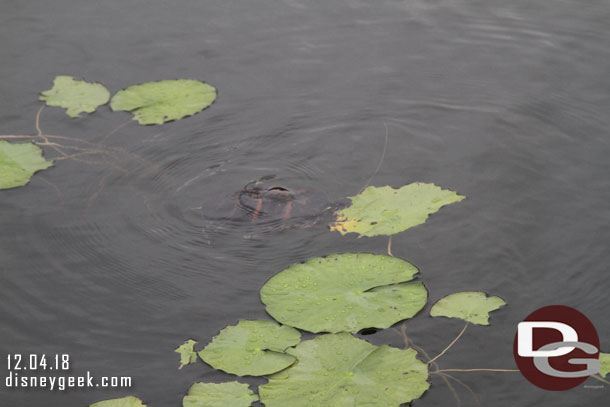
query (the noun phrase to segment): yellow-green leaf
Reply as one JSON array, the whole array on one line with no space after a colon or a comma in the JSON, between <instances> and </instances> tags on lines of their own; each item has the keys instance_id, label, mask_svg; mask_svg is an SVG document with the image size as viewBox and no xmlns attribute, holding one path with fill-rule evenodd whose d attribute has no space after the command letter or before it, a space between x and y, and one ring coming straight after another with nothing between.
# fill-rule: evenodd
<instances>
[{"instance_id":1,"label":"yellow-green leaf","mask_svg":"<svg viewBox=\"0 0 610 407\"><path fill-rule=\"evenodd\" d=\"M248 385L234 381L233 382L217 383L204 383L202 382L193 384L188 391L188 393L183 399L183 407L249 407L253 402L259 400L258 396L251 391Z\"/></svg>"},{"instance_id":2,"label":"yellow-green leaf","mask_svg":"<svg viewBox=\"0 0 610 407\"><path fill-rule=\"evenodd\" d=\"M197 362L197 354L194 350L194 346L197 342L191 339L189 339L182 345L175 349L175 352L180 354L180 359L181 357L179 369L181 369L185 366Z\"/></svg>"},{"instance_id":3,"label":"yellow-green leaf","mask_svg":"<svg viewBox=\"0 0 610 407\"><path fill-rule=\"evenodd\" d=\"M129 397L118 398L101 401L90 405L90 407L146 407L139 398L132 396L127 396Z\"/></svg>"},{"instance_id":4,"label":"yellow-green leaf","mask_svg":"<svg viewBox=\"0 0 610 407\"><path fill-rule=\"evenodd\" d=\"M496 310L507 304L502 298L495 296L489 297L483 292L457 292L449 295L436 302L430 311L430 316L443 316L451 318L458 318L474 324L485 325L489 325L489 312Z\"/></svg>"},{"instance_id":5,"label":"yellow-green leaf","mask_svg":"<svg viewBox=\"0 0 610 407\"><path fill-rule=\"evenodd\" d=\"M427 299L427 290L422 282L405 284L414 279L419 269L404 260L386 255L379 255L364 253L345 253L310 259L303 263L295 264L272 277L261 289L261 297L268 313L281 323L312 332L357 332L365 328L386 328L401 320L411 318L425 306Z\"/></svg>"},{"instance_id":6,"label":"yellow-green leaf","mask_svg":"<svg viewBox=\"0 0 610 407\"><path fill-rule=\"evenodd\" d=\"M110 106L113 111L131 111L134 115L134 120L138 120L139 124L145 125L154 124L160 124L196 114L211 105L216 98L217 92L214 87L202 81L186 79L179 79L175 80L165 80L134 85L118 92L111 99Z\"/></svg>"},{"instance_id":7,"label":"yellow-green leaf","mask_svg":"<svg viewBox=\"0 0 610 407\"><path fill-rule=\"evenodd\" d=\"M336 221L330 224L330 228L344 234L353 232L362 236L393 235L425 222L430 214L437 212L443 206L463 200L465 196L460 195L453 191L443 189L433 184L421 183L417 182L395 189L389 186L379 187L370 186L358 195L348 198L352 201L350 206L335 212Z\"/></svg>"},{"instance_id":8,"label":"yellow-green leaf","mask_svg":"<svg viewBox=\"0 0 610 407\"><path fill-rule=\"evenodd\" d=\"M10 143L0 139L0 189L7 189L26 185L35 172L45 169L53 165L53 162L46 160L43 156L42 149L32 143Z\"/></svg>"},{"instance_id":9,"label":"yellow-green leaf","mask_svg":"<svg viewBox=\"0 0 610 407\"><path fill-rule=\"evenodd\" d=\"M281 326L273 321L265 320L250 321L246 320L240 320L237 325L225 327L204 349L198 353L201 359L213 367L229 373L241 376L260 376L274 373L286 368L295 362L295 358L284 353L285 349L296 344L300 341L300 333L295 329L289 326Z\"/></svg>"},{"instance_id":10,"label":"yellow-green leaf","mask_svg":"<svg viewBox=\"0 0 610 407\"><path fill-rule=\"evenodd\" d=\"M296 357L298 362L289 368L270 377L268 383L259 387L261 402L267 407L398 407L420 397L429 388L428 377L428 365L417 359L416 350L394 348L387 345L376 346L346 333L320 335L314 339L301 342L295 349L288 349L288 353Z\"/></svg>"},{"instance_id":11,"label":"yellow-green leaf","mask_svg":"<svg viewBox=\"0 0 610 407\"><path fill-rule=\"evenodd\" d=\"M44 100L48 106L58 106L67 109L66 113L71 117L78 117L79 113L83 112L90 113L94 112L97 107L108 102L110 94L104 86L98 83L91 83L81 80L77 80L70 76L62 76L55 77L53 88L49 90L41 92L40 100Z\"/></svg>"},{"instance_id":12,"label":"yellow-green leaf","mask_svg":"<svg viewBox=\"0 0 610 407\"><path fill-rule=\"evenodd\" d=\"M604 353L600 353L599 357L600 363L600 374L603 378L604 377L609 373L610 373L610 354Z\"/></svg>"}]
</instances>

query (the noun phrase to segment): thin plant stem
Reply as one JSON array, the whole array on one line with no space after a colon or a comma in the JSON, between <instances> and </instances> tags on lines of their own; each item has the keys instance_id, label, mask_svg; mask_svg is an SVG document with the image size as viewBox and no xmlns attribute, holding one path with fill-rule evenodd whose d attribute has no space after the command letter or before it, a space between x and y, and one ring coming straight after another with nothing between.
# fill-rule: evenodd
<instances>
[{"instance_id":1,"label":"thin plant stem","mask_svg":"<svg viewBox=\"0 0 610 407\"><path fill-rule=\"evenodd\" d=\"M363 187L362 187L358 193L359 194L369 185L372 180L376 175L380 169L382 165L385 158L388 142L389 136L389 132L388 127L385 121L383 121L383 123L385 130L385 140L382 155L377 167L374 172Z\"/></svg>"},{"instance_id":2,"label":"thin plant stem","mask_svg":"<svg viewBox=\"0 0 610 407\"><path fill-rule=\"evenodd\" d=\"M445 375L439 375L439 376L445 383L453 395L453 396L456 401L456 405L457 407L461 407L461 400L457 392L454 387L449 381Z\"/></svg>"},{"instance_id":3,"label":"thin plant stem","mask_svg":"<svg viewBox=\"0 0 610 407\"><path fill-rule=\"evenodd\" d=\"M472 396L477 406L480 406L480 401L478 397L471 387L465 384L465 383L458 379L453 376L446 373L440 373L436 371L437 372L431 372L431 374L436 374L442 377L447 377L456 382L466 389Z\"/></svg>"},{"instance_id":4,"label":"thin plant stem","mask_svg":"<svg viewBox=\"0 0 610 407\"><path fill-rule=\"evenodd\" d=\"M46 142L48 143L48 139L47 138L43 133L40 127L40 117L45 105L43 104L38 111L36 115L35 121L35 125L37 132L37 136L41 138Z\"/></svg>"},{"instance_id":5,"label":"thin plant stem","mask_svg":"<svg viewBox=\"0 0 610 407\"><path fill-rule=\"evenodd\" d=\"M397 332L402 335L405 345L405 349L410 347L414 349L423 354L426 359L430 359L430 357L426 351L422 348L418 346L412 341L408 337L406 334L406 323L403 323L400 328L400 330L394 329ZM445 376L452 377L448 374L441 373L439 375L443 380L449 389L452 393L456 401L458 407L462 406L461 405L461 400L455 389L447 379ZM440 366L435 362L429 363L438 371Z\"/></svg>"},{"instance_id":6,"label":"thin plant stem","mask_svg":"<svg viewBox=\"0 0 610 407\"><path fill-rule=\"evenodd\" d=\"M429 354L422 348L418 346L407 336L406 331L406 324L404 321L400 328L400 330L393 328L395 332L396 332L402 336L404 341L405 349L411 347L423 354L425 358L429 360L430 358ZM438 365L434 361L430 363L435 369L439 369Z\"/></svg>"},{"instance_id":7,"label":"thin plant stem","mask_svg":"<svg viewBox=\"0 0 610 407\"><path fill-rule=\"evenodd\" d=\"M101 142L102 142L106 141L109 137L113 135L121 129L131 123L134 122L132 119L129 119L128 121L121 124L112 130L103 137L102 136Z\"/></svg>"},{"instance_id":8,"label":"thin plant stem","mask_svg":"<svg viewBox=\"0 0 610 407\"><path fill-rule=\"evenodd\" d=\"M64 200L61 192L57 185L47 180L43 177L39 175L37 178L53 188L55 191L62 206L64 204Z\"/></svg>"},{"instance_id":9,"label":"thin plant stem","mask_svg":"<svg viewBox=\"0 0 610 407\"><path fill-rule=\"evenodd\" d=\"M427 362L429 363L433 362L445 354L459 339L464 333L466 330L469 324L467 321L463 328L457 336L445 349L432 359Z\"/></svg>"},{"instance_id":10,"label":"thin plant stem","mask_svg":"<svg viewBox=\"0 0 610 407\"><path fill-rule=\"evenodd\" d=\"M0 135L0 139L32 139L36 137L37 136L27 135Z\"/></svg>"},{"instance_id":11,"label":"thin plant stem","mask_svg":"<svg viewBox=\"0 0 610 407\"><path fill-rule=\"evenodd\" d=\"M598 375L593 375L589 376L597 380L606 384L610 385L610 381L609 381Z\"/></svg>"},{"instance_id":12,"label":"thin plant stem","mask_svg":"<svg viewBox=\"0 0 610 407\"><path fill-rule=\"evenodd\" d=\"M86 209L89 209L98 198L105 187L107 178L108 178L108 175L105 175L100 181L98 185L98 189L89 197L87 207Z\"/></svg>"}]
</instances>

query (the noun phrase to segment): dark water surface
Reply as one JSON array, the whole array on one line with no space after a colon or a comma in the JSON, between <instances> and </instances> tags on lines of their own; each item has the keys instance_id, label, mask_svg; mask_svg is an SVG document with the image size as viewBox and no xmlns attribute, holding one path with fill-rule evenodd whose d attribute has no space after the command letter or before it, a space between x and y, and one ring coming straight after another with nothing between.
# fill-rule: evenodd
<instances>
[{"instance_id":1,"label":"dark water surface","mask_svg":"<svg viewBox=\"0 0 610 407\"><path fill-rule=\"evenodd\" d=\"M1 389L0 406L83 406L104 399L136 394L152 407L177 407L191 382L231 380L203 363L178 371L174 348L191 336L205 344L218 330L241 319L267 318L257 292L266 279L291 264L316 256L345 251L385 252L387 238L342 237L321 224L306 229L269 231L248 227L208 228L197 208L227 197L255 178L275 173L276 180L327 195L329 201L356 194L374 172L382 154L386 122L389 133L387 155L371 184L397 187L416 181L433 182L468 196L467 200L443 209L425 224L394 237L393 253L418 265L433 302L454 291L481 290L504 297L510 305L493 314L491 327L473 327L440 361L443 368L515 368L511 346L517 323L539 306L562 303L579 309L596 324L604 350L610 351L609 309L610 273L610 4L606 1L451 1L447 0L239 1L2 1L0 8L0 134L34 134L38 92L50 88L55 75L66 74L104 83L112 93L133 83L177 77L203 79L219 88L219 98L211 108L191 118L160 126L128 125L104 139L104 135L131 117L102 107L93 115L72 120L59 108L44 108L40 124L46 133L74 137L116 148L99 163L66 160L34 178L27 187L0 192L0 353L70 353L73 373L133 377L132 389L50 391ZM474 389L483 406L607 406L610 388L547 392L530 385L519 373L458 373L458 377ZM427 317L427 309L407 325L412 338L431 353L440 352L462 327L460 321ZM440 379L432 378L432 387L414 406L455 406L451 393ZM366 337L373 342L399 346L402 339L390 330ZM471 396L458 386L464 405L474 405Z\"/></svg>"}]
</instances>

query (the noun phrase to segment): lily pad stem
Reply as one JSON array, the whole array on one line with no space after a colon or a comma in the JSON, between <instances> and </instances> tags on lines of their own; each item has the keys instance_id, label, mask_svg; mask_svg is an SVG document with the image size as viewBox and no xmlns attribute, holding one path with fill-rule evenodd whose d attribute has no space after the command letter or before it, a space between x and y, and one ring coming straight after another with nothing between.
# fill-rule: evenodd
<instances>
[{"instance_id":1,"label":"lily pad stem","mask_svg":"<svg viewBox=\"0 0 610 407\"><path fill-rule=\"evenodd\" d=\"M478 397L471 387L466 384L462 381L449 374L436 372L431 372L431 374L436 374L440 376L442 378L449 378L459 384L469 392L475 401L476 406L480 406L480 401ZM459 403L457 404L460 405L459 397L455 400ZM455 398L455 393L454 396Z\"/></svg>"},{"instance_id":2,"label":"lily pad stem","mask_svg":"<svg viewBox=\"0 0 610 407\"><path fill-rule=\"evenodd\" d=\"M610 381L607 380L598 375L593 375L589 376L597 380L606 384L610 385Z\"/></svg>"},{"instance_id":3,"label":"lily pad stem","mask_svg":"<svg viewBox=\"0 0 610 407\"><path fill-rule=\"evenodd\" d=\"M441 352L436 356L427 362L427 363L431 363L433 362L442 356L457 342L459 338L463 335L467 328L469 323L467 321L463 328L454 340Z\"/></svg>"},{"instance_id":4,"label":"lily pad stem","mask_svg":"<svg viewBox=\"0 0 610 407\"><path fill-rule=\"evenodd\" d=\"M382 155L377 167L374 172L363 187L362 187L358 193L359 194L369 185L372 180L376 175L380 169L383 163L387 149L389 134L388 126L384 120L383 123L385 130L385 140Z\"/></svg>"}]
</instances>

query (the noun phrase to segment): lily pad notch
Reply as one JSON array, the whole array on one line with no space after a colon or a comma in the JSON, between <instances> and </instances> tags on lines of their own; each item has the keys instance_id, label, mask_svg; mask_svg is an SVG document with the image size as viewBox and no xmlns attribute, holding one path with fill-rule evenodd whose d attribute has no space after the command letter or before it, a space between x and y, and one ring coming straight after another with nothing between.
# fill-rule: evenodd
<instances>
[{"instance_id":1,"label":"lily pad notch","mask_svg":"<svg viewBox=\"0 0 610 407\"><path fill-rule=\"evenodd\" d=\"M483 292L457 292L449 295L441 299L434 304L430 311L430 315L434 317L441 316L451 318L457 318L474 324L483 325L489 325L489 313L498 309L506 305L506 302L501 298L497 296L488 296Z\"/></svg>"},{"instance_id":2,"label":"lily pad notch","mask_svg":"<svg viewBox=\"0 0 610 407\"><path fill-rule=\"evenodd\" d=\"M134 119L142 125L160 124L196 114L208 107L214 102L217 96L216 88L202 81L190 79L176 79L174 80L164 80L133 85L117 92L110 101L110 106L113 111L131 111L134 115Z\"/></svg>"},{"instance_id":3,"label":"lily pad notch","mask_svg":"<svg viewBox=\"0 0 610 407\"><path fill-rule=\"evenodd\" d=\"M286 352L297 358L298 363L270 377L268 383L259 387L260 401L267 407L305 407L384 406L398 406L420 397L429 388L428 377L428 365L418 359L416 350L394 348L387 345L377 346L346 333L320 335L313 339L302 342Z\"/></svg>"},{"instance_id":4,"label":"lily pad notch","mask_svg":"<svg viewBox=\"0 0 610 407\"><path fill-rule=\"evenodd\" d=\"M297 330L289 326L282 326L273 321L265 320L240 320L237 325L229 326L225 328L202 350L198 354L202 360L216 369L240 376L261 376L271 374L280 371L293 364L297 360L284 352L286 349L299 343L301 335Z\"/></svg>"},{"instance_id":5,"label":"lily pad notch","mask_svg":"<svg viewBox=\"0 0 610 407\"><path fill-rule=\"evenodd\" d=\"M355 333L365 328L374 328L385 329L399 321L413 317L425 306L428 294L427 290L422 282L412 282L418 273L418 269L410 263L395 257L365 253L345 253L310 259L305 262L293 265L270 278L262 288L260 294L267 311L273 318L284 324L315 333L324 332L350 332Z\"/></svg>"}]
</instances>

